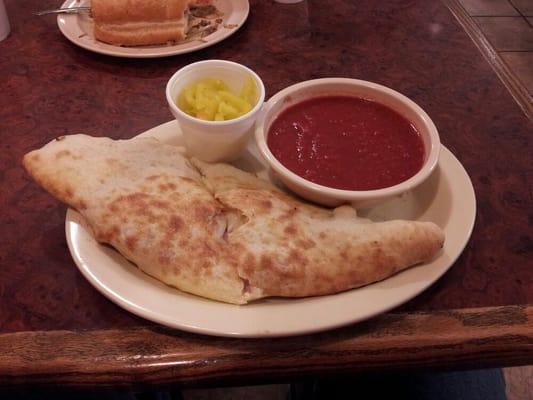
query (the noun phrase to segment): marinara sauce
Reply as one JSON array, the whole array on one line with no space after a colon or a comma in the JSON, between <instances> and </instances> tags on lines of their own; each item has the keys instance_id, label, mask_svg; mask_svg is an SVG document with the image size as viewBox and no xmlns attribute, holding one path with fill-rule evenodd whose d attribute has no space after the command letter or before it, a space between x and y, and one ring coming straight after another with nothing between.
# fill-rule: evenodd
<instances>
[{"instance_id":1,"label":"marinara sauce","mask_svg":"<svg viewBox=\"0 0 533 400\"><path fill-rule=\"evenodd\" d=\"M372 190L392 186L410 178L421 169L425 156L423 141L413 124L395 111L384 105L360 98L347 96L328 96L310 99L296 104L286 109L274 120L269 129L267 143L274 156L286 167L298 175L310 181L329 187L347 190Z\"/></svg>"}]
</instances>

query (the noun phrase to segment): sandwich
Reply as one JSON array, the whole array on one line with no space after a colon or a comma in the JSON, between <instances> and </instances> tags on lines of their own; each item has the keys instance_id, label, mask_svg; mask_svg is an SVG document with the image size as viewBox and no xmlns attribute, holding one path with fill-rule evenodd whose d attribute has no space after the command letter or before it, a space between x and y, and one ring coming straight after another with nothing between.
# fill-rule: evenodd
<instances>
[{"instance_id":1,"label":"sandwich","mask_svg":"<svg viewBox=\"0 0 533 400\"><path fill-rule=\"evenodd\" d=\"M91 14L94 21L94 36L96 40L115 45L124 46L135 46L173 43L183 41L186 37L193 18L192 10L203 16L208 16L216 11L210 0L91 0ZM214 24L214 19L209 17L208 21Z\"/></svg>"}]
</instances>

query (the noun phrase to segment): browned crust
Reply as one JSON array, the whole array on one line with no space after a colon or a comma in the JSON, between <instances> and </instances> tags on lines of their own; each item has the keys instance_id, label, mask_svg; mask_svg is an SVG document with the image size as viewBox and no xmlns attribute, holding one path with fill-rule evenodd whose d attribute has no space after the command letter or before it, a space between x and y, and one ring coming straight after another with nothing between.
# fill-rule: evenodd
<instances>
[{"instance_id":1,"label":"browned crust","mask_svg":"<svg viewBox=\"0 0 533 400\"><path fill-rule=\"evenodd\" d=\"M91 5L91 14L96 24L121 24L139 22L163 22L181 19L191 0L92 0Z\"/></svg>"},{"instance_id":2,"label":"browned crust","mask_svg":"<svg viewBox=\"0 0 533 400\"><path fill-rule=\"evenodd\" d=\"M184 39L185 35L185 26L180 23L170 25L158 26L155 24L146 24L145 28L141 29L130 29L115 25L103 25L95 24L94 29L94 36L98 41L115 45L128 46L136 46L158 44L165 44L171 42L176 42Z\"/></svg>"}]
</instances>

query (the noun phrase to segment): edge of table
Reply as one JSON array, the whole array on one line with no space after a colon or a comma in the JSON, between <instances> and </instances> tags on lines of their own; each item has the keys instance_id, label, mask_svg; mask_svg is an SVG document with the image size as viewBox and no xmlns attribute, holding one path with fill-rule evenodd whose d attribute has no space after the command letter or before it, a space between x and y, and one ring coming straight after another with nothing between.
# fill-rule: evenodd
<instances>
[{"instance_id":1,"label":"edge of table","mask_svg":"<svg viewBox=\"0 0 533 400\"><path fill-rule=\"evenodd\" d=\"M460 369L529 364L533 362L533 305L521 306L509 306L408 313L388 313L362 323L328 332L306 336L270 339L250 339L224 338L196 335L156 326L125 329L78 331L40 331L0 334L0 385L41 384L59 384L71 386L96 386L154 384L174 384L190 386L294 379L321 374L403 370L408 369Z\"/></svg>"}]
</instances>

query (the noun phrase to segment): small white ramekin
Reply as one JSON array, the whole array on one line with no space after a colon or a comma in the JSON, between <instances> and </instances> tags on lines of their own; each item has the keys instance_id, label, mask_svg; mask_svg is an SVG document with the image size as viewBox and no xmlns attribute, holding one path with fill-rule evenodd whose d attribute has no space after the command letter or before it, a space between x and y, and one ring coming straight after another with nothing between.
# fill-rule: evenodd
<instances>
[{"instance_id":1,"label":"small white ramekin","mask_svg":"<svg viewBox=\"0 0 533 400\"><path fill-rule=\"evenodd\" d=\"M283 89L268 100L265 104L256 122L255 138L260 152L272 169L287 187L304 198L317 203L328 206L337 206L344 203L349 203L356 207L362 208L371 207L384 202L411 190L428 178L437 165L440 151L440 141L438 132L430 117L415 103L405 96L387 87L371 82L346 78L325 78L302 82ZM386 105L400 114L413 124L420 134L424 144L425 152L425 160L421 169L412 177L396 185L382 189L361 191L341 190L320 185L304 179L287 168L278 160L274 157L267 144L267 136L272 123L284 110L292 105L311 98L330 95L345 95L359 97Z\"/></svg>"},{"instance_id":2,"label":"small white ramekin","mask_svg":"<svg viewBox=\"0 0 533 400\"><path fill-rule=\"evenodd\" d=\"M171 111L181 128L188 154L207 162L216 162L231 161L237 158L246 146L255 121L264 102L265 92L264 84L258 75L246 66L231 61L219 60L205 60L188 65L177 71L169 80L166 87L166 97ZM251 76L256 84L258 94L254 107L246 114L238 118L225 121L207 121L195 118L180 110L176 103L177 97L185 87L194 82L207 77L220 79L226 83L233 92L239 93L247 76Z\"/></svg>"}]
</instances>

